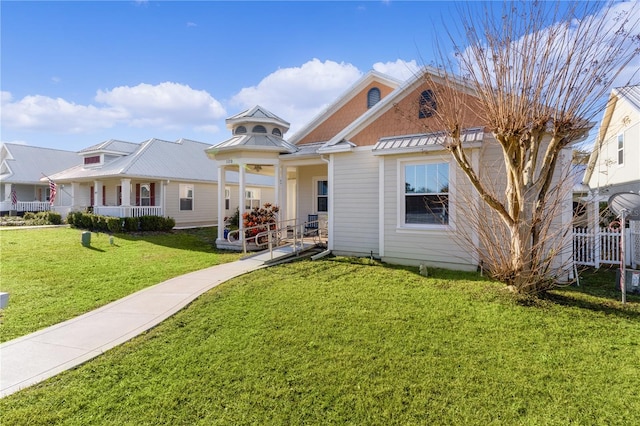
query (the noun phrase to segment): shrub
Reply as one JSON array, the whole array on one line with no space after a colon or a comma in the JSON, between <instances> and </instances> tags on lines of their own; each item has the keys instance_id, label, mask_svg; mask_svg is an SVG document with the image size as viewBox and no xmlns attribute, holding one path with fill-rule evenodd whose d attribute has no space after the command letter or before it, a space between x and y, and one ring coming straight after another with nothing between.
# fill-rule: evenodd
<instances>
[{"instance_id":1,"label":"shrub","mask_svg":"<svg viewBox=\"0 0 640 426\"><path fill-rule=\"evenodd\" d=\"M23 219L26 220L31 220L35 219L35 213L31 212L25 212L23 216Z\"/></svg>"},{"instance_id":2,"label":"shrub","mask_svg":"<svg viewBox=\"0 0 640 426\"><path fill-rule=\"evenodd\" d=\"M107 228L109 232L114 233L118 233L122 232L123 228L123 222L122 218L114 217L107 217L106 220Z\"/></svg>"},{"instance_id":3,"label":"shrub","mask_svg":"<svg viewBox=\"0 0 640 426\"><path fill-rule=\"evenodd\" d=\"M167 232L172 230L175 226L175 219L174 219L170 217L166 217L168 218L163 218L163 224L160 230L163 231Z\"/></svg>"},{"instance_id":4,"label":"shrub","mask_svg":"<svg viewBox=\"0 0 640 426\"><path fill-rule=\"evenodd\" d=\"M127 232L137 232L139 229L139 222L137 218L131 217L127 217L125 218L124 219L124 231Z\"/></svg>"},{"instance_id":5,"label":"shrub","mask_svg":"<svg viewBox=\"0 0 640 426\"><path fill-rule=\"evenodd\" d=\"M50 223L54 225L58 225L62 224L62 217L60 213L49 211L47 215L47 219Z\"/></svg>"}]
</instances>

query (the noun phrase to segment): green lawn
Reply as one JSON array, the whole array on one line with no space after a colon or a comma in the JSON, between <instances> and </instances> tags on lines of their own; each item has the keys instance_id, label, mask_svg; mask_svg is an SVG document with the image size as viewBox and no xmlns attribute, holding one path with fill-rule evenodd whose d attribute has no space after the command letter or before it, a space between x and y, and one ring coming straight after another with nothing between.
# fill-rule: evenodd
<instances>
[{"instance_id":1,"label":"green lawn","mask_svg":"<svg viewBox=\"0 0 640 426\"><path fill-rule=\"evenodd\" d=\"M112 246L108 235L92 233L90 247L83 247L81 243L81 230L68 228L49 228L45 229L10 229L0 231L0 290L11 293L8 309L0 311L0 341L6 341L77 316L142 289L182 274L239 258L239 254L219 252L213 249L215 228L206 228L190 231L175 231L169 234L145 235L138 236L116 235Z\"/></svg>"},{"instance_id":2,"label":"green lawn","mask_svg":"<svg viewBox=\"0 0 640 426\"><path fill-rule=\"evenodd\" d=\"M506 292L502 285L486 281L474 275L434 270L428 279L417 274L415 269L377 266L337 259L301 261L260 270L222 284L161 325L81 366L37 385L0 400L0 424L227 425L253 424L454 425L547 425L586 424L630 425L638 423L640 370L640 304L637 297L622 307L607 280L589 274L582 287L555 291L547 300L521 300Z\"/></svg>"}]
</instances>

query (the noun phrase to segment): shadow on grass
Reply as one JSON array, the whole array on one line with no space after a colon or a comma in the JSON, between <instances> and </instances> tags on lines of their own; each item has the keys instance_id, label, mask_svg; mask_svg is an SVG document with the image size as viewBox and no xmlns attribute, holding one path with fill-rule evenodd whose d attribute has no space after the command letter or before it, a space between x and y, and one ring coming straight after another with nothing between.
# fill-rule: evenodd
<instances>
[{"instance_id":1,"label":"shadow on grass","mask_svg":"<svg viewBox=\"0 0 640 426\"><path fill-rule=\"evenodd\" d=\"M215 241L217 237L217 228L213 227L207 228L199 228L175 230L168 232L139 232L128 234L114 234L115 238L127 241L144 241L151 244L163 246L168 248L219 254L230 253L234 253L224 250L219 250L216 248Z\"/></svg>"},{"instance_id":2,"label":"shadow on grass","mask_svg":"<svg viewBox=\"0 0 640 426\"><path fill-rule=\"evenodd\" d=\"M105 252L105 250L94 247L90 245L87 246L83 245L84 248L95 251L101 252Z\"/></svg>"}]
</instances>

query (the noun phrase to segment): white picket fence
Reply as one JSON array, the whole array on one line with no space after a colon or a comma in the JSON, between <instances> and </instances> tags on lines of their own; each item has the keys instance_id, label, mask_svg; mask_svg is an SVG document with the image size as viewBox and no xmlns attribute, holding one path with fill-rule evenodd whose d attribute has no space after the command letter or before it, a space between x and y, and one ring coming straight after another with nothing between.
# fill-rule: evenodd
<instances>
[{"instance_id":1,"label":"white picket fence","mask_svg":"<svg viewBox=\"0 0 640 426\"><path fill-rule=\"evenodd\" d=\"M597 229L596 232L588 228L574 228L573 235L574 262L578 265L592 266L598 268L604 264L620 264L621 258L621 229L601 228ZM640 262L640 226L635 225L625 229L625 265L631 265L635 268Z\"/></svg>"}]
</instances>

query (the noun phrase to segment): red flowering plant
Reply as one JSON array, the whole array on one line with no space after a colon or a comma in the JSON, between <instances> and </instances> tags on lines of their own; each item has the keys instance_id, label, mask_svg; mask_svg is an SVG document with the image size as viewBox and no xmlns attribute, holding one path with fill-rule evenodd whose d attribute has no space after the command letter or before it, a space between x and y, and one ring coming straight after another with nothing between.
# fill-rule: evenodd
<instances>
[{"instance_id":1,"label":"red flowering plant","mask_svg":"<svg viewBox=\"0 0 640 426\"><path fill-rule=\"evenodd\" d=\"M263 207L255 207L250 211L243 214L243 222L244 228L254 228L245 230L245 238L252 238L269 230L275 230L277 225L277 214L279 211L279 207L271 204L272 203L265 203ZM262 235L257 238L256 243L261 244L265 243L269 240L267 235Z\"/></svg>"}]
</instances>

